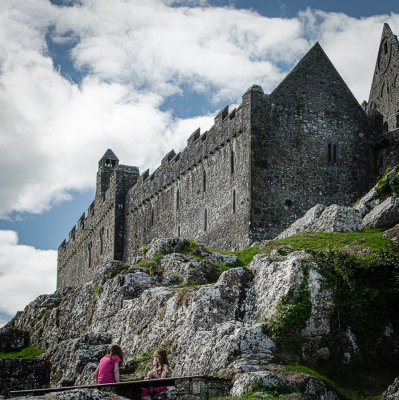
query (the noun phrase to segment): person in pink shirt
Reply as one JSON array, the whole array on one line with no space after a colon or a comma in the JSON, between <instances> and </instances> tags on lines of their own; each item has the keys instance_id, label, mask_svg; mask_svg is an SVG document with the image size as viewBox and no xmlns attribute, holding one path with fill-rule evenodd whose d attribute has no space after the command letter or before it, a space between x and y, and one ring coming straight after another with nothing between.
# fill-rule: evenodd
<instances>
[{"instance_id":1,"label":"person in pink shirt","mask_svg":"<svg viewBox=\"0 0 399 400\"><path fill-rule=\"evenodd\" d=\"M123 364L125 356L122 350L119 346L115 344L111 344L108 348L106 354L100 361L95 373L96 382L99 384L114 383L120 381L119 370L119 366Z\"/></svg>"}]
</instances>

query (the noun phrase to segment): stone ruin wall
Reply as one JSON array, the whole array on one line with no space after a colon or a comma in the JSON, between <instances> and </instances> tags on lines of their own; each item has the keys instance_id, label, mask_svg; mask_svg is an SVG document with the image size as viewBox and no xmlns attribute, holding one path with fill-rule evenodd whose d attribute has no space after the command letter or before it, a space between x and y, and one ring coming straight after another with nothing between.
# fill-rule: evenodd
<instances>
[{"instance_id":1,"label":"stone ruin wall","mask_svg":"<svg viewBox=\"0 0 399 400\"><path fill-rule=\"evenodd\" d=\"M229 113L228 108L223 109L215 118L215 122L209 131L202 134L198 130L191 135L185 149L177 155L172 151L163 159L160 167L150 176L147 171L141 175L137 183L129 192L126 198L125 262L129 262L139 248L147 244L155 237L173 237L180 236L193 238L204 244L227 250L242 248L248 246L250 197L250 98L250 89L243 97L242 104L236 109Z\"/></svg>"},{"instance_id":2,"label":"stone ruin wall","mask_svg":"<svg viewBox=\"0 0 399 400\"><path fill-rule=\"evenodd\" d=\"M138 172L137 168L121 165L110 175L109 186L104 195L97 189L95 199L88 209L86 217L84 212L77 224L71 230L68 237L68 241L64 240L58 250L57 288L71 286L91 280L96 272L96 268L107 260L122 259L123 253L124 209L124 200L126 191L137 180Z\"/></svg>"},{"instance_id":3,"label":"stone ruin wall","mask_svg":"<svg viewBox=\"0 0 399 400\"><path fill-rule=\"evenodd\" d=\"M399 43L397 37L392 32L388 25L384 24L383 30L374 73L373 80L370 92L368 107L376 110L383 116L382 123L384 132L392 131L399 128Z\"/></svg>"},{"instance_id":4,"label":"stone ruin wall","mask_svg":"<svg viewBox=\"0 0 399 400\"><path fill-rule=\"evenodd\" d=\"M252 102L254 118L252 152L254 156L252 167L253 206L251 216L252 238L256 240L273 238L317 203L330 204L350 205L370 188L371 182L371 139L365 113L319 45L317 43L277 88L269 95L265 95L259 90Z\"/></svg>"}]
</instances>

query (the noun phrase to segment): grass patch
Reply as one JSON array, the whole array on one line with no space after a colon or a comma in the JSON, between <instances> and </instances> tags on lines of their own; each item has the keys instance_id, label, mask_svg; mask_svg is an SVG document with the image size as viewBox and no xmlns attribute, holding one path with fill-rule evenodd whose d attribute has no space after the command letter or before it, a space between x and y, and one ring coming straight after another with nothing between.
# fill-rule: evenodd
<instances>
[{"instance_id":1,"label":"grass patch","mask_svg":"<svg viewBox=\"0 0 399 400\"><path fill-rule=\"evenodd\" d=\"M270 253L272 250L282 246L288 246L292 247L294 251L304 250L312 252L316 252L331 249L341 249L347 246L362 248L370 248L374 250L385 249L389 247L390 241L382 236L382 230L376 229L367 229L363 232L336 233L316 232L304 232L288 238L268 241L261 245L261 251L265 253Z\"/></svg>"},{"instance_id":2,"label":"grass patch","mask_svg":"<svg viewBox=\"0 0 399 400\"><path fill-rule=\"evenodd\" d=\"M11 352L3 353L5 352L0 352L0 358L3 359L33 359L38 356L44 352L44 350L37 348L32 345L29 346L17 352Z\"/></svg>"}]
</instances>

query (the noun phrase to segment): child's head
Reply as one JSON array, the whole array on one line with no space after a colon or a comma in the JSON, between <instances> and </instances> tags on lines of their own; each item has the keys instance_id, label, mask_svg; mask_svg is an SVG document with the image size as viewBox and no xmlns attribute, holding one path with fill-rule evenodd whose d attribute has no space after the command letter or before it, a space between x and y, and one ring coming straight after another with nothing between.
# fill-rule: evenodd
<instances>
[{"instance_id":1,"label":"child's head","mask_svg":"<svg viewBox=\"0 0 399 400\"><path fill-rule=\"evenodd\" d=\"M159 349L154 352L154 360L156 365L161 366L166 365L164 364L169 365L166 351L163 349Z\"/></svg>"},{"instance_id":2,"label":"child's head","mask_svg":"<svg viewBox=\"0 0 399 400\"><path fill-rule=\"evenodd\" d=\"M113 355L117 355L119 356L121 360L121 364L123 364L125 356L125 355L120 346L116 344L110 344L107 349L106 356L108 356L110 359L111 360Z\"/></svg>"}]
</instances>

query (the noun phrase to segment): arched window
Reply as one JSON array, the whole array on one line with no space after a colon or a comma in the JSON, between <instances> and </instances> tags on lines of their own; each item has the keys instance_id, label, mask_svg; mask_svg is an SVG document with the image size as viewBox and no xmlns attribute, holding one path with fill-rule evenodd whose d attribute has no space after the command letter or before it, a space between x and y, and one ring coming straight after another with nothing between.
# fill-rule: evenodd
<instances>
[{"instance_id":1,"label":"arched window","mask_svg":"<svg viewBox=\"0 0 399 400\"><path fill-rule=\"evenodd\" d=\"M233 215L236 211L236 192L237 191L233 190L232 208Z\"/></svg>"},{"instance_id":2,"label":"arched window","mask_svg":"<svg viewBox=\"0 0 399 400\"><path fill-rule=\"evenodd\" d=\"M207 213L207 209L205 209L204 212L204 230L206 233L207 229L208 221Z\"/></svg>"},{"instance_id":3,"label":"arched window","mask_svg":"<svg viewBox=\"0 0 399 400\"><path fill-rule=\"evenodd\" d=\"M231 169L231 174L235 173L234 172L234 153L235 152L231 151L230 163Z\"/></svg>"},{"instance_id":4,"label":"arched window","mask_svg":"<svg viewBox=\"0 0 399 400\"><path fill-rule=\"evenodd\" d=\"M180 209L179 208L180 198L180 193L179 189L177 189L176 194L176 210Z\"/></svg>"},{"instance_id":5,"label":"arched window","mask_svg":"<svg viewBox=\"0 0 399 400\"><path fill-rule=\"evenodd\" d=\"M206 172L207 171L203 170L203 192L207 191L206 190Z\"/></svg>"}]
</instances>

